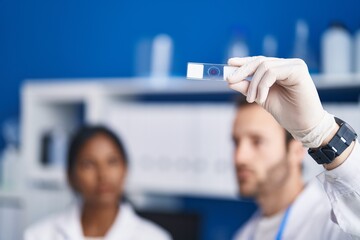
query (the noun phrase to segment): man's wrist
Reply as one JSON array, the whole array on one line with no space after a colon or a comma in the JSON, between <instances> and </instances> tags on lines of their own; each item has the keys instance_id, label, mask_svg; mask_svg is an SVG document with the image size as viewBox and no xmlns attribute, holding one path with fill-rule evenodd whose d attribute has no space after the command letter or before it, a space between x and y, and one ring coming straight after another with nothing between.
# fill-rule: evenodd
<instances>
[{"instance_id":1,"label":"man's wrist","mask_svg":"<svg viewBox=\"0 0 360 240\"><path fill-rule=\"evenodd\" d=\"M334 159L334 161L329 164L323 164L323 167L327 170L331 170L336 168L342 164L342 163L346 161L346 160L349 156L354 148L355 144L355 141L353 141L350 145L344 152Z\"/></svg>"},{"instance_id":2,"label":"man's wrist","mask_svg":"<svg viewBox=\"0 0 360 240\"><path fill-rule=\"evenodd\" d=\"M342 164L348 157L352 151L355 145L355 141L353 141L345 150L330 163L328 164L323 164L323 166L326 170L330 170L334 169ZM322 147L328 144L330 141L336 134L340 127L336 122L333 129L331 132L325 139L322 143L320 147Z\"/></svg>"},{"instance_id":3,"label":"man's wrist","mask_svg":"<svg viewBox=\"0 0 360 240\"><path fill-rule=\"evenodd\" d=\"M303 147L312 148L319 148L326 138L330 136L334 129L336 124L334 117L334 116L324 111L324 113L321 119L312 127L308 129L304 130L294 131L289 130L289 132L293 135L295 139L301 142L305 146Z\"/></svg>"}]
</instances>

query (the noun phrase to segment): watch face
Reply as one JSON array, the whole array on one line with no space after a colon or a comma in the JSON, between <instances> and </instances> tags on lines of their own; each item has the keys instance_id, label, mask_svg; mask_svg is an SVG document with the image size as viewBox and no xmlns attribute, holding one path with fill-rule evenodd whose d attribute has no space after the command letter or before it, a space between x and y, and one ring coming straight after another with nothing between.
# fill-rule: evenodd
<instances>
[{"instance_id":1,"label":"watch face","mask_svg":"<svg viewBox=\"0 0 360 240\"><path fill-rule=\"evenodd\" d=\"M355 136L355 140L357 138L357 134L353 128L347 123L341 119L336 117L334 117L337 124L341 127L343 125L344 125L350 130L352 131Z\"/></svg>"},{"instance_id":2,"label":"watch face","mask_svg":"<svg viewBox=\"0 0 360 240\"><path fill-rule=\"evenodd\" d=\"M334 117L335 120L338 125L340 126L346 122L340 119L341 118Z\"/></svg>"},{"instance_id":3,"label":"watch face","mask_svg":"<svg viewBox=\"0 0 360 240\"><path fill-rule=\"evenodd\" d=\"M357 137L357 134L353 128L348 124L345 122L344 123L346 126L355 136L354 141Z\"/></svg>"}]
</instances>

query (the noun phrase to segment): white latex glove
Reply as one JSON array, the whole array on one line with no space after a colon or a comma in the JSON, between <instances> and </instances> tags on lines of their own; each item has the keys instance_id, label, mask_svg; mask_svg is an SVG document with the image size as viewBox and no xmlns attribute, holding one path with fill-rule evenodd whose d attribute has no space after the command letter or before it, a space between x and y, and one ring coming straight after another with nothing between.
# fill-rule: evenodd
<instances>
[{"instance_id":1,"label":"white latex glove","mask_svg":"<svg viewBox=\"0 0 360 240\"><path fill-rule=\"evenodd\" d=\"M234 58L229 59L228 64L240 68L227 78L229 85L232 89L240 92L246 96L248 102L256 102L262 106L285 128L298 140L302 142L304 146L314 148L319 147L321 144L336 126L333 116L326 112L323 108L321 103L315 86L308 71L307 66L303 60L299 59L290 59L270 58L260 56L256 57ZM251 82L244 79L249 76L253 76Z\"/></svg>"}]
</instances>

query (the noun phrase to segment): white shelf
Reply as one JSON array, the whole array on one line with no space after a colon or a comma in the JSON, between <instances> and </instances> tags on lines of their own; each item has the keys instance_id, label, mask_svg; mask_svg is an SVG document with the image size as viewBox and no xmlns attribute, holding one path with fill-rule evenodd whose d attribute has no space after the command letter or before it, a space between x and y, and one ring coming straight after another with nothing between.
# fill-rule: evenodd
<instances>
[{"instance_id":1,"label":"white shelf","mask_svg":"<svg viewBox=\"0 0 360 240\"><path fill-rule=\"evenodd\" d=\"M176 94L199 93L231 93L232 91L224 81L210 81L188 80L184 78L179 77L175 78L170 78L161 85L155 84L148 78L110 78L88 79L52 79L34 80L28 79L23 88L25 94L31 94L41 98L50 100L79 101L83 100L94 93L99 93L122 96L127 95L150 94Z\"/></svg>"},{"instance_id":2,"label":"white shelf","mask_svg":"<svg viewBox=\"0 0 360 240\"><path fill-rule=\"evenodd\" d=\"M32 94L44 99L48 99L55 102L61 100L65 102L71 102L84 101L88 97L100 93L115 96L120 96L146 94L188 94L197 93L199 94L214 93L218 94L235 92L229 88L225 81L212 81L190 80L180 77L175 77L166 80L163 84L159 85L154 84L150 78L107 78L85 79L44 79L40 80L32 79L28 79L23 87L24 94ZM360 88L360 74L325 75L323 74L312 74L312 78L318 89L345 88Z\"/></svg>"},{"instance_id":3,"label":"white shelf","mask_svg":"<svg viewBox=\"0 0 360 240\"><path fill-rule=\"evenodd\" d=\"M313 73L312 78L317 88L317 89L321 90L332 89L353 88L359 89L360 92L360 74L351 74L331 75L318 74L314 74Z\"/></svg>"}]
</instances>

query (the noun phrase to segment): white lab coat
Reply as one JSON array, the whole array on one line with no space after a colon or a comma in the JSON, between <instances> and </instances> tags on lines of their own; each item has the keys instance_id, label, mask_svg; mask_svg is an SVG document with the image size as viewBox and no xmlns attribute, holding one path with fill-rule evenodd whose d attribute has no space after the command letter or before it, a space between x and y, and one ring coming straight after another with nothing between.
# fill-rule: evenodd
<instances>
[{"instance_id":1,"label":"white lab coat","mask_svg":"<svg viewBox=\"0 0 360 240\"><path fill-rule=\"evenodd\" d=\"M305 239L324 240L333 240L360 239L360 146L357 140L355 146L351 154L345 162L334 170L329 171L325 171L318 176L318 178L322 184L324 189L319 188L315 181L308 184L308 185L292 205L284 230L282 239L301 240ZM256 213L235 236L236 240L251 239L254 235L256 240L256 232L254 232L262 214Z\"/></svg>"},{"instance_id":2,"label":"white lab coat","mask_svg":"<svg viewBox=\"0 0 360 240\"><path fill-rule=\"evenodd\" d=\"M74 204L66 211L56 216L47 219L32 226L25 231L25 240L84 240L80 219L80 204ZM123 203L120 208L120 212L116 218L114 223L104 238L104 240L170 240L171 238L169 234L158 226L151 222L142 218L135 213L129 204Z\"/></svg>"},{"instance_id":3,"label":"white lab coat","mask_svg":"<svg viewBox=\"0 0 360 240\"><path fill-rule=\"evenodd\" d=\"M332 209L332 218L344 231L358 237L355 239L360 239L360 145L357 140L355 146L351 154L345 162L338 167L330 171L325 171L317 177L322 183L330 201Z\"/></svg>"},{"instance_id":4,"label":"white lab coat","mask_svg":"<svg viewBox=\"0 0 360 240\"><path fill-rule=\"evenodd\" d=\"M284 226L284 230L281 239L286 240L304 240L308 239L317 240L342 240L351 239L348 234L342 231L339 226L330 219L331 207L325 193L321 188L321 185L315 180L309 183L291 206L287 220ZM259 212L256 212L250 220L240 231L235 238L237 240L255 240L262 239L260 240L274 239L280 227L280 223L284 214L277 216L277 224L273 225L271 230L264 224L267 222L271 223L272 218L263 218ZM259 231L258 226L264 226L263 231Z\"/></svg>"}]
</instances>

